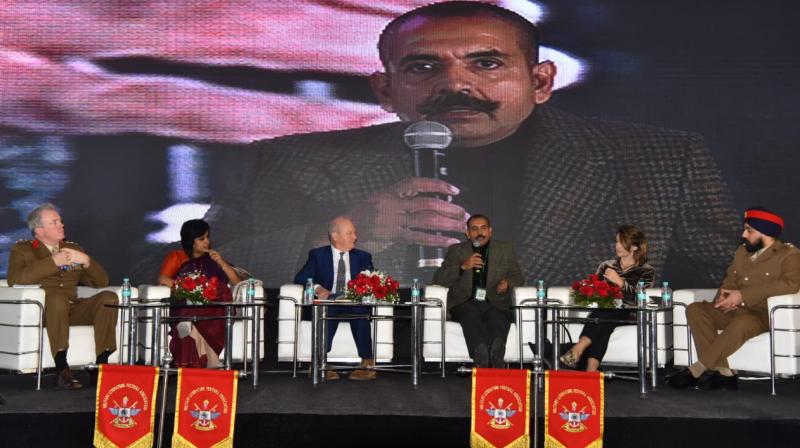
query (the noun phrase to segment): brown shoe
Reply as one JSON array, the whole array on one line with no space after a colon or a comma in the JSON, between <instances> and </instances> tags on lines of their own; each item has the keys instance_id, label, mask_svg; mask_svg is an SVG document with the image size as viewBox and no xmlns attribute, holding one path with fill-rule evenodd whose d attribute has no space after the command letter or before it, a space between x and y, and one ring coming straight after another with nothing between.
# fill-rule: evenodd
<instances>
[{"instance_id":1,"label":"brown shoe","mask_svg":"<svg viewBox=\"0 0 800 448\"><path fill-rule=\"evenodd\" d=\"M326 370L325 372L325 376L326 380L336 380L340 379L340 376L335 371L331 370ZM312 376L312 370L310 366L308 372L308 377L311 378Z\"/></svg>"},{"instance_id":2,"label":"brown shoe","mask_svg":"<svg viewBox=\"0 0 800 448\"><path fill-rule=\"evenodd\" d=\"M77 390L83 387L81 383L73 377L69 368L63 368L56 378L56 389L65 390Z\"/></svg>"},{"instance_id":3,"label":"brown shoe","mask_svg":"<svg viewBox=\"0 0 800 448\"><path fill-rule=\"evenodd\" d=\"M349 379L359 381L365 381L372 380L376 379L377 372L373 370L363 369L358 369L349 375ZM359 367L375 367L375 359L362 359Z\"/></svg>"}]
</instances>

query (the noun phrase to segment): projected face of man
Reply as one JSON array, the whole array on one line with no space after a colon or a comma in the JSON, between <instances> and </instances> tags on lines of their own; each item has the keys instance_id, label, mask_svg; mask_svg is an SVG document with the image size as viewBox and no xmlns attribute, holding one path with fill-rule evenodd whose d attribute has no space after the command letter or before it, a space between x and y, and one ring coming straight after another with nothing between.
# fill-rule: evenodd
<instances>
[{"instance_id":1,"label":"projected face of man","mask_svg":"<svg viewBox=\"0 0 800 448\"><path fill-rule=\"evenodd\" d=\"M513 134L534 109L535 105L546 102L550 97L556 69L552 62L532 63L528 45L523 44L524 34L506 20L487 14L470 17L434 18L418 17L400 25L396 32L390 35L385 51L386 73L376 73L371 77L372 87L385 110L396 113L403 121L431 120L443 123L453 131L455 144L462 147L473 147L487 145Z\"/></svg>"}]
</instances>

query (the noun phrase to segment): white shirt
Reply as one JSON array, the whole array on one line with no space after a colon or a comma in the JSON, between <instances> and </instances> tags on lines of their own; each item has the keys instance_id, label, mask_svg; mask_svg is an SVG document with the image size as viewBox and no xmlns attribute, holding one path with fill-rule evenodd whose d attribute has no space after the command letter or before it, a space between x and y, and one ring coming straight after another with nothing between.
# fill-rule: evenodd
<instances>
[{"instance_id":1,"label":"white shirt","mask_svg":"<svg viewBox=\"0 0 800 448\"><path fill-rule=\"evenodd\" d=\"M338 274L338 265L340 257L340 253L344 253L345 272L346 274L345 281L345 285L351 279L350 268L349 256L349 252L343 252L339 250L333 246L331 246L332 251L333 263L333 283L331 292L336 292L343 293L346 291L336 291L337 280Z\"/></svg>"}]
</instances>

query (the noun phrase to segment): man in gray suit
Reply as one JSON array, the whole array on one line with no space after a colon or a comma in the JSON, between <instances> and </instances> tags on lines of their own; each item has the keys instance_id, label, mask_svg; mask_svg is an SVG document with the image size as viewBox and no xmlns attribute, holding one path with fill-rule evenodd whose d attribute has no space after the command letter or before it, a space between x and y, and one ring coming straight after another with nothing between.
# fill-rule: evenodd
<instances>
[{"instance_id":1,"label":"man in gray suit","mask_svg":"<svg viewBox=\"0 0 800 448\"><path fill-rule=\"evenodd\" d=\"M467 222L467 241L455 244L448 248L443 264L434 274L434 283L448 288L447 309L453 320L461 323L470 355L477 367L487 367L500 368L504 367L505 342L513 316L511 298L512 288L523 285L523 278L511 244L497 240L492 241L492 228L488 217L474 214Z\"/></svg>"},{"instance_id":2,"label":"man in gray suit","mask_svg":"<svg viewBox=\"0 0 800 448\"><path fill-rule=\"evenodd\" d=\"M372 87L382 106L398 115L402 122L348 130L285 137L254 143L241 154L246 171L221 188L208 214L221 249L273 286L290 280L303 261L307 247L323 246L324 224L334 216L347 215L360 223L360 245L372 254L374 263L407 285L412 277L429 279L433 271L418 267L420 246L446 247L457 242L466 216L479 210L491 214L496 235L515 244L527 280L542 278L552 285L567 284L592 272L598 260L607 259L613 250L613 235L620 222L633 222L647 233L651 246L650 264L675 284L696 287L720 283L739 223L727 190L711 154L698 135L646 126L581 118L545 105L551 95L556 68L551 61L539 61L537 27L517 14L494 5L475 2L444 2L418 8L393 20L382 33L378 46L385 71L371 76ZM441 122L452 130L453 142L447 150L447 173L441 180L415 177L412 153L403 143L403 132L410 122L426 119Z\"/></svg>"}]
</instances>

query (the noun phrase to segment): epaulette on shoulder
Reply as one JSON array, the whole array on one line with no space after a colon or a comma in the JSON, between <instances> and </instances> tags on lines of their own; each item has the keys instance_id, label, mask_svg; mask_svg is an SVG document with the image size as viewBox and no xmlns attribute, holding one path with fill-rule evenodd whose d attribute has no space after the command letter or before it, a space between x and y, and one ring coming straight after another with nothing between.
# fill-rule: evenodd
<instances>
[{"instance_id":1,"label":"epaulette on shoulder","mask_svg":"<svg viewBox=\"0 0 800 448\"><path fill-rule=\"evenodd\" d=\"M790 248L794 248L796 247L793 243L789 242L784 242L784 245L790 247Z\"/></svg>"},{"instance_id":2,"label":"epaulette on shoulder","mask_svg":"<svg viewBox=\"0 0 800 448\"><path fill-rule=\"evenodd\" d=\"M17 246L18 245L20 244L24 244L28 243L32 244L35 240L29 239L20 239L16 241Z\"/></svg>"},{"instance_id":3,"label":"epaulette on shoulder","mask_svg":"<svg viewBox=\"0 0 800 448\"><path fill-rule=\"evenodd\" d=\"M79 245L79 243L72 241L63 240L62 242L68 244L75 245Z\"/></svg>"}]
</instances>

